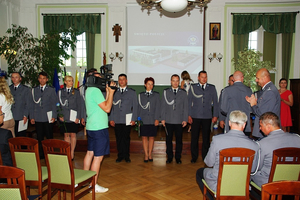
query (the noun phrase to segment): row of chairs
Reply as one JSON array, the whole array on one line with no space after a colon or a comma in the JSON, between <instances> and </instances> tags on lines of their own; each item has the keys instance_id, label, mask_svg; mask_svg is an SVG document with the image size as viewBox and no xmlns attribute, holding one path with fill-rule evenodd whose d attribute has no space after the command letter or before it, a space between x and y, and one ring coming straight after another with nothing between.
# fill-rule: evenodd
<instances>
[{"instance_id":1,"label":"row of chairs","mask_svg":"<svg viewBox=\"0 0 300 200\"><path fill-rule=\"evenodd\" d=\"M38 141L32 138L25 137L9 138L9 143L14 167L1 166L0 170L0 178L7 179L7 184L0 184L0 199L3 200L7 197L7 199L27 199L26 196L30 194L30 187L35 185L38 189L38 198L40 199L47 193L47 199L50 200L58 192L58 199L61 199L61 191L63 191L63 196L66 200L66 191L71 191L71 199L78 199L92 191L92 199L95 200L95 178L96 172L78 169L74 169L73 167L70 150L70 143L56 139L50 139L42 141L43 148L45 156L46 166L41 166L39 152ZM5 187L12 188L18 186L14 183L22 183L21 171L25 172L25 185L27 190L18 197L20 198L10 198L7 192L16 192L16 190L10 190L4 189ZM15 182L11 181L10 174L16 174L15 178ZM16 169L14 173L5 173L5 170L13 171L12 167ZM43 191L44 185L48 185L48 189ZM2 197L3 191L6 191L6 195ZM75 195L78 190L80 194ZM24 185L19 184L20 188ZM19 192L22 192L21 188Z\"/></svg>"},{"instance_id":2,"label":"row of chairs","mask_svg":"<svg viewBox=\"0 0 300 200\"><path fill-rule=\"evenodd\" d=\"M299 200L300 190L300 148L286 148L278 149L273 151L273 158L271 170L268 183L262 186L262 189L253 182L250 183L250 178L251 168L255 153L253 150L244 148L228 148L220 151L219 157L220 157L219 171L216 192L210 189L205 180L202 180L204 184L203 199L205 200L210 199L211 196L217 199L245 199L249 200L249 196L253 199L261 199L266 200L270 198L270 197L267 193L271 194L276 193L284 195L296 195L296 199ZM258 194L259 198L257 198L249 193L249 185ZM279 181L281 182L274 182Z\"/></svg>"}]
</instances>

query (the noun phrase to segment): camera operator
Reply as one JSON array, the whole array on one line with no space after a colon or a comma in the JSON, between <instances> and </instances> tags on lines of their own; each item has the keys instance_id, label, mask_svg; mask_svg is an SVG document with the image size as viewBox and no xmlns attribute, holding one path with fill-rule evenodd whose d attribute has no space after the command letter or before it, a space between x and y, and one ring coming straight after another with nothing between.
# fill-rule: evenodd
<instances>
[{"instance_id":1,"label":"camera operator","mask_svg":"<svg viewBox=\"0 0 300 200\"><path fill-rule=\"evenodd\" d=\"M110 154L109 136L108 129L108 117L107 113L109 113L111 109L113 100L114 90L110 87L115 87L116 83L112 81L110 84L110 86L106 85L106 99L103 95L99 87L95 86L88 86L85 92L85 101L87 116L86 126L88 139L88 149L86 155L84 159L84 170L91 170L96 172L95 181L97 183L101 163L104 155ZM95 193L103 193L108 191L108 188L105 188L96 184L95 189ZM96 78L102 78L101 74L94 70L93 72L88 71L87 74Z\"/></svg>"}]
</instances>

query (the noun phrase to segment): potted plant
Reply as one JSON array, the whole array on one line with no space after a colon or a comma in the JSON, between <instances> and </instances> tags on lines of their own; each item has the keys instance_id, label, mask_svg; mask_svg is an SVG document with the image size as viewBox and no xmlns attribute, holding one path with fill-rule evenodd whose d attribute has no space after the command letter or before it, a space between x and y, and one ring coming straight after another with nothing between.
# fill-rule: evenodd
<instances>
[{"instance_id":1,"label":"potted plant","mask_svg":"<svg viewBox=\"0 0 300 200\"><path fill-rule=\"evenodd\" d=\"M54 71L55 67L59 73L61 71L60 66L62 66L63 62L62 58L68 59L72 56L67 53L68 46L73 50L74 50L76 46L76 36L77 32L72 30L68 30L60 34L54 32L49 34L43 35L40 39L36 38L30 33L28 33L28 28L15 25L11 25L13 26L7 30L7 36L0 37L0 55L3 54L8 64L8 72L9 74L16 71L21 73L22 77L23 84L26 84L30 86L34 86L38 84L37 76L39 72L44 71L48 73L49 77L49 82L51 86Z\"/></svg>"},{"instance_id":2,"label":"potted plant","mask_svg":"<svg viewBox=\"0 0 300 200\"><path fill-rule=\"evenodd\" d=\"M269 61L261 61L262 53L258 51L256 51L252 49L246 49L243 51L238 52L238 58L235 60L233 57L232 61L235 67L235 70L240 71L244 74L244 84L248 86L252 89L253 92L257 91L260 89L256 82L255 81L256 77L256 73L259 69L264 68L268 69L270 71L275 71L274 66L274 64Z\"/></svg>"}]
</instances>

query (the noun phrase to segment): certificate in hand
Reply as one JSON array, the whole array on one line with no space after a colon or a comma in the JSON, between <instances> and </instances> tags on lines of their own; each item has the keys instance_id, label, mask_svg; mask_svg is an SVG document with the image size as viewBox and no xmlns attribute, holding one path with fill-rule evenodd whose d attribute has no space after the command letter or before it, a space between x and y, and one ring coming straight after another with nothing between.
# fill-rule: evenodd
<instances>
[{"instance_id":1,"label":"certificate in hand","mask_svg":"<svg viewBox=\"0 0 300 200\"><path fill-rule=\"evenodd\" d=\"M18 132L20 132L26 130L27 130L28 126L28 119L27 121L24 125L24 120L20 120L18 126Z\"/></svg>"}]
</instances>

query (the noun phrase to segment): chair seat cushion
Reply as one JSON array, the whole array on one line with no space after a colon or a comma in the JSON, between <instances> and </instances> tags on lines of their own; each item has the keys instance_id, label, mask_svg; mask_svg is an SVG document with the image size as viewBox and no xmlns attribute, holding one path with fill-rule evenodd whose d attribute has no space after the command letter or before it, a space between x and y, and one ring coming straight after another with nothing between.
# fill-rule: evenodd
<instances>
[{"instance_id":1,"label":"chair seat cushion","mask_svg":"<svg viewBox=\"0 0 300 200\"><path fill-rule=\"evenodd\" d=\"M255 187L257 190L261 191L261 186L260 188L257 184L252 181L250 183L251 187Z\"/></svg>"},{"instance_id":2,"label":"chair seat cushion","mask_svg":"<svg viewBox=\"0 0 300 200\"><path fill-rule=\"evenodd\" d=\"M75 185L84 181L91 177L93 177L96 173L97 172L85 170L79 169L74 169Z\"/></svg>"}]
</instances>

